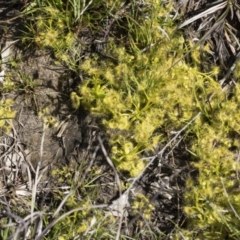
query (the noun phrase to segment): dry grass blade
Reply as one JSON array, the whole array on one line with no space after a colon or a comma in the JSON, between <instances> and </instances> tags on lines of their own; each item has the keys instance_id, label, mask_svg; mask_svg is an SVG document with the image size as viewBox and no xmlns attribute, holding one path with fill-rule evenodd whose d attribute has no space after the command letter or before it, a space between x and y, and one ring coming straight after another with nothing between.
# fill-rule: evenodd
<instances>
[{"instance_id":1,"label":"dry grass blade","mask_svg":"<svg viewBox=\"0 0 240 240\"><path fill-rule=\"evenodd\" d=\"M189 54L199 46L204 43L211 34L223 24L230 10L230 8L228 4L226 9L219 18L216 22L204 35L194 46L179 59L170 66L166 71L167 72L173 67L177 65L181 60L186 58Z\"/></svg>"},{"instance_id":2,"label":"dry grass blade","mask_svg":"<svg viewBox=\"0 0 240 240\"><path fill-rule=\"evenodd\" d=\"M92 3L94 1L92 0L85 6L84 7L80 13L78 15L75 20L75 21L79 21L78 20L89 7ZM78 9L75 10L80 11Z\"/></svg>"},{"instance_id":3,"label":"dry grass blade","mask_svg":"<svg viewBox=\"0 0 240 240\"><path fill-rule=\"evenodd\" d=\"M56 216L60 211L67 200L73 193L74 195L74 191L70 191L64 198L59 205L58 208L57 208L52 216L54 219Z\"/></svg>"},{"instance_id":4,"label":"dry grass blade","mask_svg":"<svg viewBox=\"0 0 240 240\"><path fill-rule=\"evenodd\" d=\"M40 150L40 159L38 163L36 171L35 180L32 190L32 194L31 209L31 216L33 216L33 214L35 206L36 197L37 191L37 187L39 182L41 178L41 174L39 177L39 173L42 161L43 153L43 149L45 134L45 124L43 127L43 132L41 141ZM31 224L33 221L33 219L31 219Z\"/></svg>"},{"instance_id":5,"label":"dry grass blade","mask_svg":"<svg viewBox=\"0 0 240 240\"><path fill-rule=\"evenodd\" d=\"M236 55L234 63L232 65L228 70L224 77L219 81L222 87L223 87L225 83L228 79L234 70L236 66L238 60L239 62L240 58L240 52Z\"/></svg>"},{"instance_id":6,"label":"dry grass blade","mask_svg":"<svg viewBox=\"0 0 240 240\"><path fill-rule=\"evenodd\" d=\"M18 222L18 225L16 230L13 235L9 236L8 240L9 239L14 239L18 240L23 238L20 237L20 234L24 231L25 234L24 239L30 239L30 235L38 236L41 231L42 225L43 227L42 217L42 213L40 212L34 212L33 215L31 214L25 217L25 218ZM31 224L31 219L33 219L33 223L35 226L35 228L31 229L30 230ZM35 232L32 232L33 231Z\"/></svg>"},{"instance_id":7,"label":"dry grass blade","mask_svg":"<svg viewBox=\"0 0 240 240\"><path fill-rule=\"evenodd\" d=\"M187 20L178 27L180 29L190 24L203 17L207 17L206 16L215 12L227 6L227 2L228 1L224 2L212 7L201 13L200 13L197 15Z\"/></svg>"}]
</instances>

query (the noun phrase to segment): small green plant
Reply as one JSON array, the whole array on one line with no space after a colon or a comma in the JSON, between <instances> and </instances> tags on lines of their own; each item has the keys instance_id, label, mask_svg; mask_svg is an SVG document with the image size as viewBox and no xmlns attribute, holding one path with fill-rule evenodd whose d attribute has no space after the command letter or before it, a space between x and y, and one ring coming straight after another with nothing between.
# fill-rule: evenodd
<instances>
[{"instance_id":1,"label":"small green plant","mask_svg":"<svg viewBox=\"0 0 240 240\"><path fill-rule=\"evenodd\" d=\"M76 211L71 214L67 216L61 221L54 225L53 228L49 234L47 239L52 239L52 237L59 239L88 238L95 239L114 239L114 235L116 230L118 219L111 214L107 214L101 209L95 209L90 207L94 205L93 199L97 199L99 196L99 192L98 190L100 186L95 180L101 176L101 171L95 167L88 169L88 173L85 179L79 183L79 181L75 182L73 177L76 173L76 169L68 166L52 170L51 175L53 178L57 179L57 185L61 186L63 185L67 185L74 189L68 197L62 206L59 212L56 216L56 219L65 213L74 209L81 208L81 210ZM80 166L77 171L81 173L85 172L84 166ZM59 190L59 196L57 197L61 200L65 197ZM81 183L81 188L80 192L76 187ZM109 229L109 225L112 225L111 229Z\"/></svg>"},{"instance_id":2,"label":"small green plant","mask_svg":"<svg viewBox=\"0 0 240 240\"><path fill-rule=\"evenodd\" d=\"M223 97L221 102L215 108L207 122L205 118L201 118L194 124L193 131L197 137L193 143L191 151L194 155L196 162L192 165L199 170L199 175L196 181L190 178L187 184L188 189L185 194L186 204L185 211L189 217L189 228L194 229L190 232L184 234L187 236L194 236L201 239L223 239L227 238L232 239L239 239L240 235L238 228L240 218L238 214L240 207L238 190L239 180L237 176L239 165L235 154L239 151L239 145L238 136L240 129L240 119L238 114L239 102L239 85L237 84L232 97L228 100L227 93L222 93Z\"/></svg>"},{"instance_id":3,"label":"small green plant","mask_svg":"<svg viewBox=\"0 0 240 240\"><path fill-rule=\"evenodd\" d=\"M38 112L38 116L42 118L45 126L45 127L49 128L47 127L57 127L59 123L58 122L56 118L52 116L53 115L49 112L49 108L47 107L46 107L42 109Z\"/></svg>"},{"instance_id":4,"label":"small green plant","mask_svg":"<svg viewBox=\"0 0 240 240\"><path fill-rule=\"evenodd\" d=\"M97 21L101 21L111 15L114 16L122 7L122 0L112 1L113 0L102 1L98 0L84 1L77 0L71 1L66 1L60 0L56 1L52 0L44 0L38 1L34 0L24 12L31 17L26 22L26 30L22 39L23 43L28 44L34 43L41 49L52 49L57 59L56 63L65 65L69 69L75 71L79 70L78 62L81 60L81 55L84 50L88 48L89 42L82 40L81 34L93 36L104 30L96 25ZM31 15L34 16L32 21Z\"/></svg>"},{"instance_id":5,"label":"small green plant","mask_svg":"<svg viewBox=\"0 0 240 240\"><path fill-rule=\"evenodd\" d=\"M85 60L81 65L81 69L85 73L86 77L84 82L74 94L75 98L78 94L78 102L80 103L92 113L101 116L103 124L106 128L110 137L112 159L119 170L128 172L132 176L137 176L144 167L146 163L141 159L141 155L146 151L153 151L161 143L165 141L166 133L184 126L199 111L208 116L212 108L205 103L206 99L213 93L218 94L220 87L211 77L212 73L204 74L199 71L197 67L192 67L188 65L181 59L182 55L186 50L184 46L184 39L176 33L172 35L171 34L174 29L174 25L169 19L166 21L159 15L159 11L168 13L169 6L160 5L151 10L151 18L144 22L139 15L136 22L143 22L142 27L135 32L132 25L128 26L133 33L130 35L129 40L132 44L127 47L119 45L112 39L108 44L105 54L112 57L105 61L95 55ZM150 47L145 53L137 47L146 44L156 43L156 46ZM171 35L170 40L159 30L158 26L163 28L165 34ZM147 34L147 30L152 25L151 34ZM172 67L172 63L179 62L176 66ZM76 107L77 100L73 104Z\"/></svg>"},{"instance_id":6,"label":"small green plant","mask_svg":"<svg viewBox=\"0 0 240 240\"><path fill-rule=\"evenodd\" d=\"M32 23L31 21L26 24L26 28L28 29L28 33L26 33L22 40L25 43L35 43L40 49L47 48L52 49L56 57L61 63L66 64L70 68L74 68L74 66L79 59L81 51L81 42L78 41L73 31L68 27L73 26L74 19L68 16L72 16L72 9L70 5L68 10L68 6L63 6L63 1L58 1L58 4L54 1L42 1L37 3L38 7L36 7L36 4L31 6L33 6L30 12L34 12L34 20Z\"/></svg>"},{"instance_id":7,"label":"small green plant","mask_svg":"<svg viewBox=\"0 0 240 240\"><path fill-rule=\"evenodd\" d=\"M150 220L152 211L155 209L153 205L150 203L148 198L142 194L138 193L134 198L133 202L131 206L131 212L133 216L137 216L140 212L141 213L142 217L147 220Z\"/></svg>"},{"instance_id":8,"label":"small green plant","mask_svg":"<svg viewBox=\"0 0 240 240\"><path fill-rule=\"evenodd\" d=\"M16 87L18 91L19 90L23 91L26 94L31 94L33 93L35 88L36 88L36 81L33 79L29 77L22 73L20 73L18 74L19 84L18 83Z\"/></svg>"},{"instance_id":9,"label":"small green plant","mask_svg":"<svg viewBox=\"0 0 240 240\"><path fill-rule=\"evenodd\" d=\"M239 152L240 144L239 139L240 125L239 108L240 100L239 96L240 90L240 85L236 83L233 89L225 91L219 91L219 94L214 96L209 103L212 106L216 106L212 110L207 119L204 117L199 118L193 125L192 131L196 138L192 142L191 152L193 155L193 165L199 172L197 179L189 179L187 182L187 190L185 194L185 206L184 210L188 217L188 230L181 230L182 234L177 237L184 235L188 239L239 239L240 235L239 227L240 219L239 213L240 209L239 180L238 174L239 168ZM239 63L237 63L233 75L237 80L239 75Z\"/></svg>"},{"instance_id":10,"label":"small green plant","mask_svg":"<svg viewBox=\"0 0 240 240\"><path fill-rule=\"evenodd\" d=\"M8 132L12 127L12 125L11 121L15 116L15 112L12 108L13 104L13 100L9 99L5 99L7 100L0 100L0 128Z\"/></svg>"}]
</instances>

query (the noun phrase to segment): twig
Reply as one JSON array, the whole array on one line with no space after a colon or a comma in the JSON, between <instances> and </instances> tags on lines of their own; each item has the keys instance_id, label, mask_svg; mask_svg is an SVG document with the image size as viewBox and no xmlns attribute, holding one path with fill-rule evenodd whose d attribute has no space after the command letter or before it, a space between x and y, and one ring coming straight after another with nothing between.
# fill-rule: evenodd
<instances>
[{"instance_id":1,"label":"twig","mask_svg":"<svg viewBox=\"0 0 240 240\"><path fill-rule=\"evenodd\" d=\"M19 14L19 15L9 19L5 20L0 20L0 23L7 23L19 18L20 18L24 15L23 14Z\"/></svg>"},{"instance_id":2,"label":"twig","mask_svg":"<svg viewBox=\"0 0 240 240\"><path fill-rule=\"evenodd\" d=\"M124 214L121 214L119 222L117 234L115 240L119 240L120 238L121 231L122 225Z\"/></svg>"},{"instance_id":3,"label":"twig","mask_svg":"<svg viewBox=\"0 0 240 240\"><path fill-rule=\"evenodd\" d=\"M38 163L35 176L35 181L32 189L32 193L31 210L31 216L33 216L33 213L35 205L36 195L37 191L37 187L41 177L41 174L39 177L39 173L42 161L43 153L43 149L45 133L45 124L43 124L43 132L41 141L40 150L40 161ZM31 218L31 223L33 223L33 218Z\"/></svg>"},{"instance_id":4,"label":"twig","mask_svg":"<svg viewBox=\"0 0 240 240\"><path fill-rule=\"evenodd\" d=\"M75 191L70 191L64 198L61 202L58 207L55 211L52 216L52 218L55 218L56 216L60 211L67 200L74 192Z\"/></svg>"},{"instance_id":5,"label":"twig","mask_svg":"<svg viewBox=\"0 0 240 240\"><path fill-rule=\"evenodd\" d=\"M100 144L101 148L102 151L109 165L110 165L114 172L115 176L115 180L117 183L119 190L120 197L122 196L122 192L121 187L120 179L115 167L111 159L109 158L105 148L103 144L102 140L100 136L98 136L98 140ZM124 214L121 214L120 218L120 222L119 222L117 234L115 238L115 240L119 240L120 238L122 223L123 218Z\"/></svg>"},{"instance_id":6,"label":"twig","mask_svg":"<svg viewBox=\"0 0 240 240\"><path fill-rule=\"evenodd\" d=\"M102 140L100 136L98 136L98 140L100 144L102 151L109 165L110 165L114 172L115 176L115 180L118 186L119 190L120 197L122 195L121 186L120 179L115 167L112 161L108 156L107 152L103 144Z\"/></svg>"}]
</instances>

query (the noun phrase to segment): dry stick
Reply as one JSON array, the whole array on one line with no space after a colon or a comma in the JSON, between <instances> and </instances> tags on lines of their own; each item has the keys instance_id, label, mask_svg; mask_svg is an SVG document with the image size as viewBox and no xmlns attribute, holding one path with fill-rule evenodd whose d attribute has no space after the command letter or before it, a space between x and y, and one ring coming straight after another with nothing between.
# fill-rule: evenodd
<instances>
[{"instance_id":1,"label":"dry stick","mask_svg":"<svg viewBox=\"0 0 240 240\"><path fill-rule=\"evenodd\" d=\"M122 213L119 220L119 224L117 234L115 240L119 240L120 238L121 231L123 219L124 214Z\"/></svg>"},{"instance_id":2,"label":"dry stick","mask_svg":"<svg viewBox=\"0 0 240 240\"><path fill-rule=\"evenodd\" d=\"M37 237L41 234L43 226L43 220L42 215L39 215L39 221L36 227L36 237ZM40 213L42 214L41 211Z\"/></svg>"},{"instance_id":3,"label":"dry stick","mask_svg":"<svg viewBox=\"0 0 240 240\"><path fill-rule=\"evenodd\" d=\"M66 129L67 127L69 122L67 121L71 118L72 114L69 114L59 125L57 128L57 138L61 138L62 136L62 135Z\"/></svg>"},{"instance_id":4,"label":"dry stick","mask_svg":"<svg viewBox=\"0 0 240 240\"><path fill-rule=\"evenodd\" d=\"M40 161L38 163L35 176L35 180L32 191L32 195L31 208L31 216L33 216L33 213L35 204L37 188L38 184L40 180L41 176L39 177L38 178L40 168L41 166L43 154L43 147L45 135L45 124L43 124L43 132L41 141L40 150ZM33 218L31 218L31 223L33 223Z\"/></svg>"},{"instance_id":5,"label":"dry stick","mask_svg":"<svg viewBox=\"0 0 240 240\"><path fill-rule=\"evenodd\" d=\"M25 238L23 239L27 239L26 237L27 233L27 229L26 228L28 227L29 223L27 223L30 218L32 218L32 215L30 215L26 216L24 219L20 219L22 220L20 221L16 230L15 233L11 234L13 235L9 237L9 239L13 239L11 238L18 240L20 237L17 235L21 232L22 228L22 224L25 228ZM42 213L40 212L35 212L34 215L34 220L37 220L35 219L40 218L42 221Z\"/></svg>"},{"instance_id":6,"label":"dry stick","mask_svg":"<svg viewBox=\"0 0 240 240\"><path fill-rule=\"evenodd\" d=\"M167 156L171 153L173 153L173 151L178 145L178 143L179 145L182 140L184 136L181 136L177 143L173 146L169 152L166 157L169 157Z\"/></svg>"},{"instance_id":7,"label":"dry stick","mask_svg":"<svg viewBox=\"0 0 240 240\"><path fill-rule=\"evenodd\" d=\"M20 232L19 227L20 225L21 227L22 230L22 226L21 225L23 225L25 232L25 236L27 232L27 225L24 220L20 217L14 214L8 209L4 214L5 214L12 219L16 219L14 220L19 224L17 230L11 235L6 239L11 240L9 239L13 240L11 239L16 240L20 238L16 238L16 234L18 234Z\"/></svg>"},{"instance_id":8,"label":"dry stick","mask_svg":"<svg viewBox=\"0 0 240 240\"><path fill-rule=\"evenodd\" d=\"M109 158L105 148L103 144L102 140L100 136L98 136L98 140L100 144L101 148L102 151L108 163L111 167L113 169L115 176L115 180L118 186L119 190L120 197L122 196L122 192L121 187L120 179L115 167L111 159ZM124 214L121 214L120 221L118 228L117 234L115 239L118 240L119 240L120 236L121 229L123 217Z\"/></svg>"},{"instance_id":9,"label":"dry stick","mask_svg":"<svg viewBox=\"0 0 240 240\"><path fill-rule=\"evenodd\" d=\"M102 151L109 165L110 165L114 172L115 176L115 180L118 186L119 190L120 197L122 194L121 185L119 176L114 165L112 161L108 156L107 152L103 144L102 140L100 136L98 136L98 140L100 144L101 148Z\"/></svg>"},{"instance_id":10,"label":"dry stick","mask_svg":"<svg viewBox=\"0 0 240 240\"><path fill-rule=\"evenodd\" d=\"M5 20L0 20L0 23L6 23L11 22L11 21L22 17L23 15L24 14L19 14L19 15L9 19Z\"/></svg>"},{"instance_id":11,"label":"dry stick","mask_svg":"<svg viewBox=\"0 0 240 240\"><path fill-rule=\"evenodd\" d=\"M55 212L53 213L52 218L55 218L56 216L60 211L63 206L67 200L74 192L75 191L70 191L64 198L59 205Z\"/></svg>"},{"instance_id":12,"label":"dry stick","mask_svg":"<svg viewBox=\"0 0 240 240\"><path fill-rule=\"evenodd\" d=\"M43 225L43 220L42 215L43 217L43 213L39 211L35 211L37 212L34 212L34 220L35 222L38 218L39 220L39 221L37 225L36 227L35 225L35 230L33 228L33 231L36 231L34 232L34 234L35 232L37 237L40 233ZM31 215L26 216L23 220L26 221L24 222L29 221L30 218L31 220Z\"/></svg>"},{"instance_id":13,"label":"dry stick","mask_svg":"<svg viewBox=\"0 0 240 240\"><path fill-rule=\"evenodd\" d=\"M180 237L181 236L183 240L187 240L186 239L182 232L180 230L179 232Z\"/></svg>"}]
</instances>

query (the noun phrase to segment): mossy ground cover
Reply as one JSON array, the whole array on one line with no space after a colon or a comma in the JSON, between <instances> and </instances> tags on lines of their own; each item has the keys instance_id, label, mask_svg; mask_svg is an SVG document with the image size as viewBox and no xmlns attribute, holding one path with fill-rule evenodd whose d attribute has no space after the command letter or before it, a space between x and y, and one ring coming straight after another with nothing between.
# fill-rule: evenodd
<instances>
[{"instance_id":1,"label":"mossy ground cover","mask_svg":"<svg viewBox=\"0 0 240 240\"><path fill-rule=\"evenodd\" d=\"M3 82L3 96L1 102L3 136L1 165L2 169L2 221L1 234L3 239L207 239L239 239L239 134L239 66L237 56L230 65L226 66L224 51L217 52L220 43L214 41L218 28L224 33L226 50L236 56L238 40L232 19L239 7L235 0L203 5L202 12L207 15L217 13L218 19L211 25L212 19L196 13L195 18L187 16L188 10L196 10L190 0L186 5L173 1L159 1L153 0L125 2L120 0L62 1L41 0L18 3L21 10L18 16L22 22L21 34L17 32L20 48L51 55L51 71L60 71L53 83L41 76L33 80L17 66L24 58L10 64L9 70L8 85ZM38 156L28 152L30 144L22 143L16 122L11 123L11 117L21 123L21 111L12 109L13 97L20 94L31 101L31 109L39 121L40 131ZM43 155L46 148L44 142L50 135L52 147L53 155ZM197 29L195 39L189 34L189 29ZM24 106L30 107L28 101L24 101ZM41 87L46 94L42 98ZM28 185L19 191L20 185ZM22 206L17 209L16 201ZM8 28L1 35L6 36Z\"/></svg>"}]
</instances>

